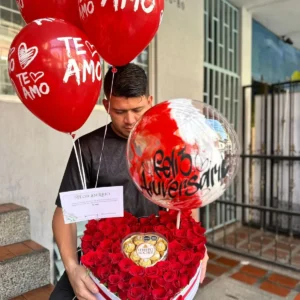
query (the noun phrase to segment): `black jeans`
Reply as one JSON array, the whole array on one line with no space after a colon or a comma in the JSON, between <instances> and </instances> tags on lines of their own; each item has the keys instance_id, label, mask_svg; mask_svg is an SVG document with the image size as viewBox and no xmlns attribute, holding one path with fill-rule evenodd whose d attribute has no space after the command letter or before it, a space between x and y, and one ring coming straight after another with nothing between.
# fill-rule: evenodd
<instances>
[{"instance_id":1,"label":"black jeans","mask_svg":"<svg viewBox=\"0 0 300 300\"><path fill-rule=\"evenodd\" d=\"M51 295L49 300L72 300L75 296L74 292L67 275L65 271L57 283Z\"/></svg>"},{"instance_id":2,"label":"black jeans","mask_svg":"<svg viewBox=\"0 0 300 300\"><path fill-rule=\"evenodd\" d=\"M50 296L49 300L72 300L75 296L74 292L69 280L68 276L66 272L64 272L60 279L57 283L51 295ZM81 253L81 251L78 251L78 261L80 261Z\"/></svg>"}]
</instances>

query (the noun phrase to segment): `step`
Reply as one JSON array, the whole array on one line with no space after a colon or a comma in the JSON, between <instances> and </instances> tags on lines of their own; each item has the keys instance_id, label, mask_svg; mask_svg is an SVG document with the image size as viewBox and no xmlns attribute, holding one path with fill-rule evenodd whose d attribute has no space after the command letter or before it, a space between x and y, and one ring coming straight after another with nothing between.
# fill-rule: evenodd
<instances>
[{"instance_id":1,"label":"step","mask_svg":"<svg viewBox=\"0 0 300 300\"><path fill-rule=\"evenodd\" d=\"M0 239L0 246L3 246L21 242L30 239L30 219L29 210L21 206L17 205L13 203L8 203L4 204L0 204L0 226L1 230Z\"/></svg>"},{"instance_id":2,"label":"step","mask_svg":"<svg viewBox=\"0 0 300 300\"><path fill-rule=\"evenodd\" d=\"M10 299L11 300L49 300L50 295L54 288L54 286L50 284L40 288L30 291L20 296L15 297Z\"/></svg>"},{"instance_id":3,"label":"step","mask_svg":"<svg viewBox=\"0 0 300 300\"><path fill-rule=\"evenodd\" d=\"M50 255L49 251L33 241L29 240L22 242L0 247L0 299L2 300L10 299L46 285L50 283Z\"/></svg>"}]
</instances>

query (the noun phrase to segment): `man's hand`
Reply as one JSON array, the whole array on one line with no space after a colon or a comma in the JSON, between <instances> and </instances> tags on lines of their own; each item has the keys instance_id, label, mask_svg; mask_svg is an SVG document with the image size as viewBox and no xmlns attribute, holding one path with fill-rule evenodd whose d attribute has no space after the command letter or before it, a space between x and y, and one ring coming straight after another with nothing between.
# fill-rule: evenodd
<instances>
[{"instance_id":1,"label":"man's hand","mask_svg":"<svg viewBox=\"0 0 300 300\"><path fill-rule=\"evenodd\" d=\"M203 283L203 281L205 277L206 273L207 265L209 258L207 251L207 248L205 254L205 255L202 261L201 270L201 274L200 283Z\"/></svg>"},{"instance_id":2,"label":"man's hand","mask_svg":"<svg viewBox=\"0 0 300 300\"><path fill-rule=\"evenodd\" d=\"M96 300L96 298L93 294L97 293L98 289L96 285L92 280L88 274L86 269L82 266L81 265L77 265L68 272L68 276L71 284L73 288L75 294L78 300Z\"/></svg>"}]
</instances>

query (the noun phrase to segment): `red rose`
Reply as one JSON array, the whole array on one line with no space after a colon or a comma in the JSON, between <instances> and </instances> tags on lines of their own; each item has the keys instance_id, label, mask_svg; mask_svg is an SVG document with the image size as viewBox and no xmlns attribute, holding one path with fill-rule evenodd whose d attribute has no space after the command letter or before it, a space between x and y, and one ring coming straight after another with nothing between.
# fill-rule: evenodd
<instances>
[{"instance_id":1,"label":"red rose","mask_svg":"<svg viewBox=\"0 0 300 300\"><path fill-rule=\"evenodd\" d=\"M169 255L171 255L175 254L175 255L179 252L183 250L183 248L181 244L176 240L174 240L168 244L169 251Z\"/></svg>"},{"instance_id":2,"label":"red rose","mask_svg":"<svg viewBox=\"0 0 300 300\"><path fill-rule=\"evenodd\" d=\"M90 235L86 233L84 233L84 235L81 239L82 241L91 242L93 241L94 232L93 231L92 235Z\"/></svg>"},{"instance_id":3,"label":"red rose","mask_svg":"<svg viewBox=\"0 0 300 300\"><path fill-rule=\"evenodd\" d=\"M111 239L111 235L116 232L116 228L115 227L111 225L106 225L108 226L103 227L101 231L102 231L105 236L110 239Z\"/></svg>"},{"instance_id":4,"label":"red rose","mask_svg":"<svg viewBox=\"0 0 300 300\"><path fill-rule=\"evenodd\" d=\"M100 266L96 267L96 271L95 273L96 277L100 279L103 282L105 282L107 279L111 271L111 266L107 265L105 266Z\"/></svg>"},{"instance_id":5,"label":"red rose","mask_svg":"<svg viewBox=\"0 0 300 300\"><path fill-rule=\"evenodd\" d=\"M122 239L128 235L129 233L130 235L131 230L130 232L130 227L126 224L121 224L118 228L119 237Z\"/></svg>"},{"instance_id":6,"label":"red rose","mask_svg":"<svg viewBox=\"0 0 300 300\"><path fill-rule=\"evenodd\" d=\"M160 283L159 285L157 281L159 278L155 278L157 279L152 279L150 283L150 286L152 290L156 289L161 287ZM164 282L165 285L165 281L162 279Z\"/></svg>"},{"instance_id":7,"label":"red rose","mask_svg":"<svg viewBox=\"0 0 300 300\"><path fill-rule=\"evenodd\" d=\"M162 271L166 271L170 269L170 265L169 261L159 261L156 265L156 267Z\"/></svg>"},{"instance_id":8,"label":"red rose","mask_svg":"<svg viewBox=\"0 0 300 300\"><path fill-rule=\"evenodd\" d=\"M159 211L159 215L160 223L163 224L167 224L172 222L176 222L177 214L177 212L174 213L176 214L172 214L172 211L166 212L168 211Z\"/></svg>"},{"instance_id":9,"label":"red rose","mask_svg":"<svg viewBox=\"0 0 300 300\"><path fill-rule=\"evenodd\" d=\"M102 232L96 232L93 236L92 244L94 248L97 248L101 241L103 240L104 236Z\"/></svg>"},{"instance_id":10,"label":"red rose","mask_svg":"<svg viewBox=\"0 0 300 300\"><path fill-rule=\"evenodd\" d=\"M112 265L113 264L118 264L124 257L125 256L121 253L109 253L109 257L110 257Z\"/></svg>"},{"instance_id":11,"label":"red rose","mask_svg":"<svg viewBox=\"0 0 300 300\"><path fill-rule=\"evenodd\" d=\"M130 233L139 232L140 232L140 229L141 225L140 224L137 224L130 226Z\"/></svg>"},{"instance_id":12,"label":"red rose","mask_svg":"<svg viewBox=\"0 0 300 300\"><path fill-rule=\"evenodd\" d=\"M88 233L92 234L97 231L97 229L98 221L94 220L90 220L86 225L86 232L85 230L84 234Z\"/></svg>"},{"instance_id":13,"label":"red rose","mask_svg":"<svg viewBox=\"0 0 300 300\"><path fill-rule=\"evenodd\" d=\"M186 220L181 220L180 227L183 229L188 229L192 227L192 224L189 220L185 219Z\"/></svg>"},{"instance_id":14,"label":"red rose","mask_svg":"<svg viewBox=\"0 0 300 300\"><path fill-rule=\"evenodd\" d=\"M111 260L110 262L109 253L106 251L104 251L100 248L99 247L96 251L98 260L101 265L105 265L110 264Z\"/></svg>"},{"instance_id":15,"label":"red rose","mask_svg":"<svg viewBox=\"0 0 300 300\"><path fill-rule=\"evenodd\" d=\"M159 218L154 215L150 216L150 224L153 225L158 225L159 223Z\"/></svg>"},{"instance_id":16,"label":"red rose","mask_svg":"<svg viewBox=\"0 0 300 300\"><path fill-rule=\"evenodd\" d=\"M113 293L117 293L118 291L118 285L113 284L109 283L108 282L108 286L109 290Z\"/></svg>"},{"instance_id":17,"label":"red rose","mask_svg":"<svg viewBox=\"0 0 300 300\"><path fill-rule=\"evenodd\" d=\"M183 265L182 266L179 272L181 273L179 274L186 274L188 272L187 267L188 266Z\"/></svg>"},{"instance_id":18,"label":"red rose","mask_svg":"<svg viewBox=\"0 0 300 300\"><path fill-rule=\"evenodd\" d=\"M128 272L120 272L119 275L120 273L121 280L125 282L130 281L128 280L132 277L131 276Z\"/></svg>"},{"instance_id":19,"label":"red rose","mask_svg":"<svg viewBox=\"0 0 300 300\"><path fill-rule=\"evenodd\" d=\"M118 284L118 288L122 291L128 291L131 287L129 283L124 281L120 281Z\"/></svg>"},{"instance_id":20,"label":"red rose","mask_svg":"<svg viewBox=\"0 0 300 300\"><path fill-rule=\"evenodd\" d=\"M175 229L174 232L174 236L179 239L186 239L187 237L187 231L184 229Z\"/></svg>"},{"instance_id":21,"label":"red rose","mask_svg":"<svg viewBox=\"0 0 300 300\"><path fill-rule=\"evenodd\" d=\"M176 272L181 270L182 266L179 262L175 261L174 263L173 261L170 265L170 270L174 271Z\"/></svg>"},{"instance_id":22,"label":"red rose","mask_svg":"<svg viewBox=\"0 0 300 300\"><path fill-rule=\"evenodd\" d=\"M167 300L168 298L167 294L165 289L161 287L162 288L155 289L152 291L152 295L154 300Z\"/></svg>"},{"instance_id":23,"label":"red rose","mask_svg":"<svg viewBox=\"0 0 300 300\"><path fill-rule=\"evenodd\" d=\"M95 267L98 257L97 258L97 253L93 251L91 251L87 253L82 256L81 259L82 264L86 266L87 268L91 268Z\"/></svg>"},{"instance_id":24,"label":"red rose","mask_svg":"<svg viewBox=\"0 0 300 300\"><path fill-rule=\"evenodd\" d=\"M188 268L188 274L190 278L193 278L195 275L199 266L199 264L196 266L194 265Z\"/></svg>"},{"instance_id":25,"label":"red rose","mask_svg":"<svg viewBox=\"0 0 300 300\"><path fill-rule=\"evenodd\" d=\"M143 277L139 276L134 276L136 277L132 277L129 281L130 286L133 287L145 287L147 283L145 279Z\"/></svg>"},{"instance_id":26,"label":"red rose","mask_svg":"<svg viewBox=\"0 0 300 300\"><path fill-rule=\"evenodd\" d=\"M203 259L204 255L204 253L199 252L195 252L197 253L194 253L194 259L192 263L193 263L193 264L198 266L199 265L201 260Z\"/></svg>"},{"instance_id":27,"label":"red rose","mask_svg":"<svg viewBox=\"0 0 300 300\"><path fill-rule=\"evenodd\" d=\"M155 232L159 233L167 237L168 236L170 235L170 230L164 226L162 225L157 225L159 226L154 226L154 228Z\"/></svg>"},{"instance_id":28,"label":"red rose","mask_svg":"<svg viewBox=\"0 0 300 300\"><path fill-rule=\"evenodd\" d=\"M145 225L150 225L150 221L149 218L140 218L139 220L140 224Z\"/></svg>"},{"instance_id":29,"label":"red rose","mask_svg":"<svg viewBox=\"0 0 300 300\"><path fill-rule=\"evenodd\" d=\"M119 274L111 274L113 275L109 275L108 280L110 284L115 285L116 285L120 282L121 278Z\"/></svg>"},{"instance_id":30,"label":"red rose","mask_svg":"<svg viewBox=\"0 0 300 300\"><path fill-rule=\"evenodd\" d=\"M128 272L130 268L134 263L131 259L127 258L123 258L120 262L119 264L120 270L124 272Z\"/></svg>"},{"instance_id":31,"label":"red rose","mask_svg":"<svg viewBox=\"0 0 300 300\"><path fill-rule=\"evenodd\" d=\"M118 240L114 242L111 247L111 251L114 253L120 253L121 251L121 242L122 241Z\"/></svg>"},{"instance_id":32,"label":"red rose","mask_svg":"<svg viewBox=\"0 0 300 300\"><path fill-rule=\"evenodd\" d=\"M120 290L118 292L118 297L122 300L127 300L128 299L127 295L128 291L124 291Z\"/></svg>"},{"instance_id":33,"label":"red rose","mask_svg":"<svg viewBox=\"0 0 300 300\"><path fill-rule=\"evenodd\" d=\"M170 230L174 230L176 227L175 223L169 223L165 226Z\"/></svg>"},{"instance_id":34,"label":"red rose","mask_svg":"<svg viewBox=\"0 0 300 300\"><path fill-rule=\"evenodd\" d=\"M205 248L206 239L204 242L197 245L196 247L197 251L201 253L203 256L204 257L206 250L206 246Z\"/></svg>"},{"instance_id":35,"label":"red rose","mask_svg":"<svg viewBox=\"0 0 300 300\"><path fill-rule=\"evenodd\" d=\"M145 272L145 269L143 267L139 266L138 266L134 264L135 265L132 265L129 269L129 273L133 276L143 276Z\"/></svg>"},{"instance_id":36,"label":"red rose","mask_svg":"<svg viewBox=\"0 0 300 300\"><path fill-rule=\"evenodd\" d=\"M188 275L184 274L182 274L179 279L180 281L181 288L185 288L189 283L189 280Z\"/></svg>"},{"instance_id":37,"label":"red rose","mask_svg":"<svg viewBox=\"0 0 300 300\"><path fill-rule=\"evenodd\" d=\"M193 231L196 235L201 236L203 236L204 235L206 231L205 228L201 227L201 226L199 223L198 225L194 225L193 227Z\"/></svg>"},{"instance_id":38,"label":"red rose","mask_svg":"<svg viewBox=\"0 0 300 300\"><path fill-rule=\"evenodd\" d=\"M164 280L167 282L172 282L177 279L177 276L175 272L169 271L167 272L165 272L163 276Z\"/></svg>"},{"instance_id":39,"label":"red rose","mask_svg":"<svg viewBox=\"0 0 300 300\"><path fill-rule=\"evenodd\" d=\"M107 227L106 219L103 219L99 221L97 225L97 230L102 231L103 231L103 228L105 230L106 225Z\"/></svg>"},{"instance_id":40,"label":"red rose","mask_svg":"<svg viewBox=\"0 0 300 300\"><path fill-rule=\"evenodd\" d=\"M181 288L181 283L179 279L176 280L172 282L173 286L176 290Z\"/></svg>"},{"instance_id":41,"label":"red rose","mask_svg":"<svg viewBox=\"0 0 300 300\"><path fill-rule=\"evenodd\" d=\"M183 264L183 265L187 265L191 263L193 261L194 257L194 253L191 251L182 251L178 253L178 258L179 262Z\"/></svg>"},{"instance_id":42,"label":"red rose","mask_svg":"<svg viewBox=\"0 0 300 300\"><path fill-rule=\"evenodd\" d=\"M165 280L162 278L158 278L156 281L157 285L161 287L164 287L166 284Z\"/></svg>"},{"instance_id":43,"label":"red rose","mask_svg":"<svg viewBox=\"0 0 300 300\"><path fill-rule=\"evenodd\" d=\"M103 250L109 251L112 245L112 240L108 239L104 239L104 240L100 242L99 247L100 248Z\"/></svg>"},{"instance_id":44,"label":"red rose","mask_svg":"<svg viewBox=\"0 0 300 300\"><path fill-rule=\"evenodd\" d=\"M192 229L188 229L187 232L187 236L188 240L192 243L190 244L197 245L201 243L205 240L205 237L204 236L200 236L196 235Z\"/></svg>"},{"instance_id":45,"label":"red rose","mask_svg":"<svg viewBox=\"0 0 300 300\"><path fill-rule=\"evenodd\" d=\"M81 245L82 251L85 255L87 253L94 250L94 247L93 247L91 242L82 241Z\"/></svg>"},{"instance_id":46,"label":"red rose","mask_svg":"<svg viewBox=\"0 0 300 300\"><path fill-rule=\"evenodd\" d=\"M192 247L193 247L193 246L189 240L187 239L182 239L180 242L183 248L184 249L188 249Z\"/></svg>"},{"instance_id":47,"label":"red rose","mask_svg":"<svg viewBox=\"0 0 300 300\"><path fill-rule=\"evenodd\" d=\"M151 225L141 225L140 230L140 232L144 233L153 232L153 226Z\"/></svg>"},{"instance_id":48,"label":"red rose","mask_svg":"<svg viewBox=\"0 0 300 300\"><path fill-rule=\"evenodd\" d=\"M160 276L160 272L158 267L157 269L156 265L155 267L149 267L145 269L145 275L147 278L154 279L159 277Z\"/></svg>"},{"instance_id":49,"label":"red rose","mask_svg":"<svg viewBox=\"0 0 300 300\"><path fill-rule=\"evenodd\" d=\"M181 218L183 219L188 218L186 219L190 219L192 214L192 210L182 210Z\"/></svg>"},{"instance_id":50,"label":"red rose","mask_svg":"<svg viewBox=\"0 0 300 300\"><path fill-rule=\"evenodd\" d=\"M109 236L109 238L113 241L121 242L120 241L119 232L116 230L114 233Z\"/></svg>"},{"instance_id":51,"label":"red rose","mask_svg":"<svg viewBox=\"0 0 300 300\"><path fill-rule=\"evenodd\" d=\"M138 287L133 287L129 289L127 293L127 296L129 300L144 299L146 294L146 292L144 288Z\"/></svg>"}]
</instances>

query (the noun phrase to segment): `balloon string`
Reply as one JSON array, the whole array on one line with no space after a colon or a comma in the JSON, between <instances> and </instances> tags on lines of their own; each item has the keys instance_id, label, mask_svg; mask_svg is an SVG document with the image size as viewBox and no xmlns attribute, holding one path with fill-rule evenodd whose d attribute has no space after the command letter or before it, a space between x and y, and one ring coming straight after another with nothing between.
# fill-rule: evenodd
<instances>
[{"instance_id":1,"label":"balloon string","mask_svg":"<svg viewBox=\"0 0 300 300\"><path fill-rule=\"evenodd\" d=\"M83 179L85 189L87 189L86 179L84 166L83 161L82 152L81 150L80 139L78 139L78 143L80 154L81 163Z\"/></svg>"},{"instance_id":2,"label":"balloon string","mask_svg":"<svg viewBox=\"0 0 300 300\"><path fill-rule=\"evenodd\" d=\"M112 68L112 79L110 93L108 101L108 107L106 121L105 129L103 139L101 151L99 161L95 186L96 189L97 187L97 186L99 175L101 164L102 158L105 142L106 137L107 133L108 123L108 119L110 111L110 105L112 93L114 80L115 73L117 72L117 69L113 67Z\"/></svg>"},{"instance_id":3,"label":"balloon string","mask_svg":"<svg viewBox=\"0 0 300 300\"><path fill-rule=\"evenodd\" d=\"M181 211L179 210L177 215L176 228L179 229L180 228L181 216Z\"/></svg>"},{"instance_id":4,"label":"balloon string","mask_svg":"<svg viewBox=\"0 0 300 300\"><path fill-rule=\"evenodd\" d=\"M84 190L85 188L86 190L85 182L83 178L83 175L81 170L81 166L79 160L77 151L74 138L74 135L71 134L73 145L74 150L75 154L78 167L80 175L81 182Z\"/></svg>"}]
</instances>

